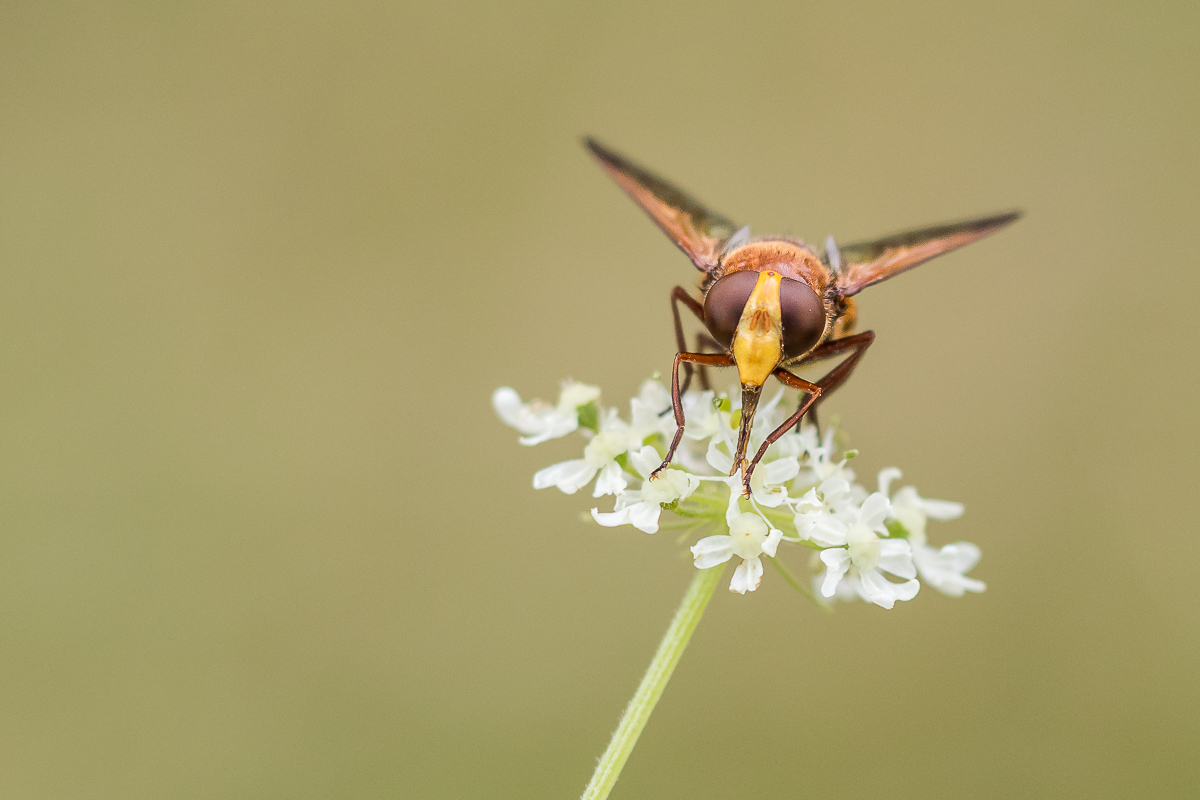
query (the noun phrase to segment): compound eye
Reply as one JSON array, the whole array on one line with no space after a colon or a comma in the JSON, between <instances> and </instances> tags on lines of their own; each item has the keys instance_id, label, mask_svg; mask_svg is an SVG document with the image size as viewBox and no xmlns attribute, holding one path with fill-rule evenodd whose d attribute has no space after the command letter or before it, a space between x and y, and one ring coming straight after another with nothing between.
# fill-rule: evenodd
<instances>
[{"instance_id":1,"label":"compound eye","mask_svg":"<svg viewBox=\"0 0 1200 800\"><path fill-rule=\"evenodd\" d=\"M826 325L826 312L821 299L811 287L802 281L782 279L780 289L780 298L782 333L785 356L790 357L802 355L818 343Z\"/></svg>"},{"instance_id":2,"label":"compound eye","mask_svg":"<svg viewBox=\"0 0 1200 800\"><path fill-rule=\"evenodd\" d=\"M738 271L722 277L711 286L705 298L704 307L705 322L711 334L723 346L728 347L731 343L745 306L758 281L759 273L755 271Z\"/></svg>"}]
</instances>

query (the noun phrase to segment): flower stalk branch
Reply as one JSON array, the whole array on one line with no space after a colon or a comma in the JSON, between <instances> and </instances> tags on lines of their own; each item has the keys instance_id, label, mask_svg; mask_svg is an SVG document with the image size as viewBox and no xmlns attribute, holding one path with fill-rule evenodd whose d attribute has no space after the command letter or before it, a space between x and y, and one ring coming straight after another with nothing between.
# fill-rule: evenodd
<instances>
[{"instance_id":1,"label":"flower stalk branch","mask_svg":"<svg viewBox=\"0 0 1200 800\"><path fill-rule=\"evenodd\" d=\"M723 564L713 568L698 570L615 732L582 796L582 800L603 800L607 798L673 672L726 569Z\"/></svg>"}]
</instances>

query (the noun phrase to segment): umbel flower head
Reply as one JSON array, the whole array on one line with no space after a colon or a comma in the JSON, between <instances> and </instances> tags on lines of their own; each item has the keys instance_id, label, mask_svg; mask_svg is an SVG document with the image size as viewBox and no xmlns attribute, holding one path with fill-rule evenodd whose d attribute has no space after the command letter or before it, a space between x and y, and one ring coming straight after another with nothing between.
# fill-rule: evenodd
<instances>
[{"instance_id":1,"label":"umbel flower head","mask_svg":"<svg viewBox=\"0 0 1200 800\"><path fill-rule=\"evenodd\" d=\"M521 444L532 445L578 433L585 439L581 457L552 464L533 475L534 489L554 488L571 495L591 485L593 498L615 497L611 512L593 506L590 517L602 527L630 526L650 535L666 528L679 531L681 542L697 539L690 549L696 569L708 569L732 560L736 563L729 589L743 595L759 588L767 558L788 583L819 601L862 599L888 609L917 595L922 581L950 597L985 590L983 581L966 576L980 559L980 548L964 541L936 547L926 542L928 520L949 521L963 515L962 504L922 498L911 485L889 493L901 470L890 467L879 472L875 493L860 485L848 464L857 451L839 451L832 427L820 434L812 424L790 431L772 446L751 477L749 496L744 496L741 472L730 475L740 419L740 394L692 390L683 395L686 423L684 439L671 467L649 477L665 456L667 442L674 430L670 394L658 380L647 380L630 402L629 420L600 404L600 388L572 381L564 382L557 404L523 402L513 389L504 387L493 393L493 406L502 420L522 434ZM759 407L749 450L755 452L765 437L790 412L783 389ZM795 580L778 559L781 546L808 549L813 573L807 581Z\"/></svg>"}]
</instances>

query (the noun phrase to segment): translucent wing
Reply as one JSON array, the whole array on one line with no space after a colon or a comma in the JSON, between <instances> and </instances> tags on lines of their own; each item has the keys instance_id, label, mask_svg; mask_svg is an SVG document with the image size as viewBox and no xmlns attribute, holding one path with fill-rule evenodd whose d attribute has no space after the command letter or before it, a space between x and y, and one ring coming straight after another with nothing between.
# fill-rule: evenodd
<instances>
[{"instance_id":1,"label":"translucent wing","mask_svg":"<svg viewBox=\"0 0 1200 800\"><path fill-rule=\"evenodd\" d=\"M691 260L700 269L707 272L717 266L725 242L737 232L737 226L725 217L708 209L678 188L606 148L593 139L589 138L584 142L609 174Z\"/></svg>"},{"instance_id":2,"label":"translucent wing","mask_svg":"<svg viewBox=\"0 0 1200 800\"><path fill-rule=\"evenodd\" d=\"M944 253L957 249L1016 221L1022 215L1018 210L992 216L924 228L871 241L838 246L842 268L837 279L838 288L843 296L853 295L870 285L880 282Z\"/></svg>"}]
</instances>

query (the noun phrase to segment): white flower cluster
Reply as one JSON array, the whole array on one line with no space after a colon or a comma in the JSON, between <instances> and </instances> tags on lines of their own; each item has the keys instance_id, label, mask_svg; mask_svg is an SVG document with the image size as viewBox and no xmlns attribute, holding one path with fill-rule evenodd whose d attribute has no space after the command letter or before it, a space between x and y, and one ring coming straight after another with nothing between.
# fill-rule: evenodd
<instances>
[{"instance_id":1,"label":"white flower cluster","mask_svg":"<svg viewBox=\"0 0 1200 800\"><path fill-rule=\"evenodd\" d=\"M952 520L963 514L962 504L922 498L911 485L890 494L891 484L902 474L895 467L881 470L874 494L859 484L847 464L857 453L849 450L836 457L833 429L820 438L812 425L788 433L771 446L751 477L751 495L743 498L741 472L729 477L740 417L740 395L691 390L682 396L687 426L673 465L649 481L648 476L661 462L675 429L669 392L658 380L647 380L630 403L630 421L623 420L616 409L599 406L600 389L579 382L565 382L557 405L524 401L507 386L493 393L493 406L502 420L522 434L521 444L532 445L579 431L586 440L582 458L557 463L534 474L533 485L538 489L554 486L571 495L594 481L593 497L616 496L612 512L590 511L601 526L630 525L646 533L656 533L663 524L684 531L684 538L716 528L719 532L700 539L690 548L697 569L709 568L739 558L729 589L742 595L759 587L766 555L792 585L808 593L775 559L781 542L812 549L813 587L820 600L860 598L886 608L916 595L922 580L951 597L985 590L984 582L966 576L980 558L979 548L965 541L936 548L925 541L927 520ZM765 438L791 411L781 404L786 390L759 406L748 452L755 453ZM663 510L675 515L671 523L662 522Z\"/></svg>"}]
</instances>

